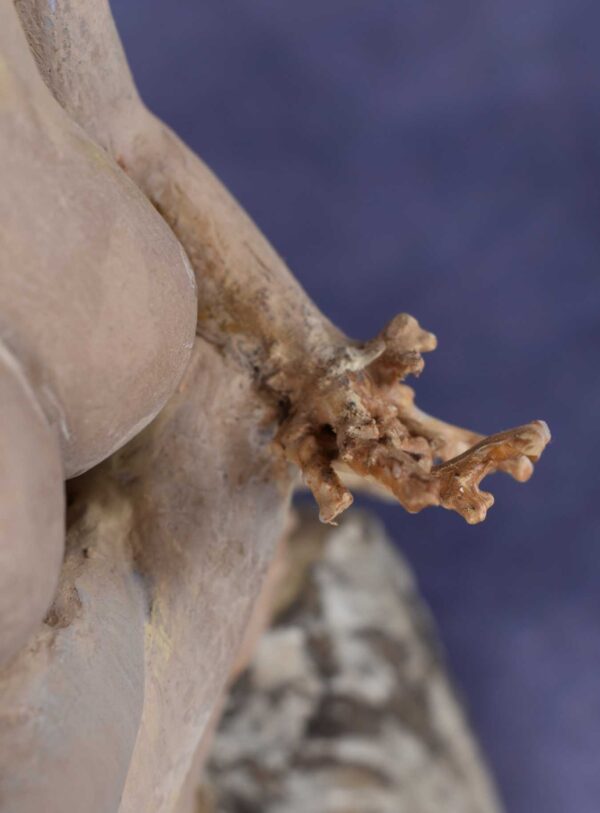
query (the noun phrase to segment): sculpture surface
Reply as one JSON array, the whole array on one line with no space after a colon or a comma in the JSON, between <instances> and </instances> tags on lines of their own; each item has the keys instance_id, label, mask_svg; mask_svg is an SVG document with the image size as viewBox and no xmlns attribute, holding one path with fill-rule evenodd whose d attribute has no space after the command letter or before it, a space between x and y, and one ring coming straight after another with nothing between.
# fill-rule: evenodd
<instances>
[{"instance_id":1,"label":"sculpture surface","mask_svg":"<svg viewBox=\"0 0 600 813\"><path fill-rule=\"evenodd\" d=\"M352 501L348 485L366 482L393 495L411 512L433 504L455 509L470 522L482 520L493 499L477 488L483 476L498 469L524 481L550 437L541 421L486 438L422 414L402 379L423 369L421 353L434 348L436 339L407 314L396 317L374 340L362 344L347 338L318 311L261 233L210 171L139 99L105 0L4 0L0 5L0 162L2 166L0 276L0 535L0 798L6 811L172 811L194 754L210 725L276 544L286 531L288 502L298 468L315 496L324 522L333 522ZM63 562L65 511L62 479L84 474L68 485L67 544Z\"/></svg>"},{"instance_id":2,"label":"sculpture surface","mask_svg":"<svg viewBox=\"0 0 600 813\"><path fill-rule=\"evenodd\" d=\"M87 0L56 6L50 25L44 0L18 0L17 7L41 74L59 103L135 182L171 226L191 260L198 286L198 334L238 361L251 374L261 395L277 410L281 427L276 440L288 458L299 466L320 505L323 520L332 521L351 501L335 470L337 464L380 483L412 511L434 503L460 511L471 523L483 519L492 498L479 492L478 482L486 474L499 469L526 480L549 438L547 427L539 421L484 441L481 435L449 427L413 408L411 391L397 383L409 374L418 375L423 367L421 352L435 348L435 336L421 329L413 318L401 313L372 341L362 345L347 338L324 317L299 286L284 263L231 196L197 157L163 124L148 112L137 95L107 4ZM448 467L433 468L436 461L446 461L462 453L463 457ZM467 449L476 444L473 456Z\"/></svg>"}]
</instances>

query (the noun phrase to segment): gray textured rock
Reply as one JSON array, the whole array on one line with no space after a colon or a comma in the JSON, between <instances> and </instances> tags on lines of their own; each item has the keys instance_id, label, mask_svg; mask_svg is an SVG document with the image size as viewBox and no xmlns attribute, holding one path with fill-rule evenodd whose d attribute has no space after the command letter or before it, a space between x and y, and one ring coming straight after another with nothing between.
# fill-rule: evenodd
<instances>
[{"instance_id":1,"label":"gray textured rock","mask_svg":"<svg viewBox=\"0 0 600 813\"><path fill-rule=\"evenodd\" d=\"M389 544L381 527L365 515L353 513L334 531L305 518L298 527L290 547L293 578L287 577L275 623L261 640L251 664L232 692L213 746L200 808L225 813L436 813L498 813L499 805L490 779L446 672L429 615L417 594L409 569ZM193 809L189 796L186 812Z\"/></svg>"}]
</instances>

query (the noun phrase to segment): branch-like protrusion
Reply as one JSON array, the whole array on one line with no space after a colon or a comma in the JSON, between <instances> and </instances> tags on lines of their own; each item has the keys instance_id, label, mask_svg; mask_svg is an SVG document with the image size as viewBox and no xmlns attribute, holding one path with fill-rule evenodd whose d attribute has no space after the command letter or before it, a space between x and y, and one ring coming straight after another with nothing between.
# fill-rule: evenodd
<instances>
[{"instance_id":1,"label":"branch-like protrusion","mask_svg":"<svg viewBox=\"0 0 600 813\"><path fill-rule=\"evenodd\" d=\"M528 479L532 470L531 464L537 461L550 439L550 433L546 423L538 420L517 428L493 435L484 439L464 453L434 468L431 473L438 479L439 487L440 505L457 511L472 525L485 519L487 509L493 505L494 499L490 493L479 491L479 484L485 476L498 470L504 470L520 481Z\"/></svg>"},{"instance_id":2,"label":"branch-like protrusion","mask_svg":"<svg viewBox=\"0 0 600 813\"><path fill-rule=\"evenodd\" d=\"M399 382L409 374L418 375L424 366L421 353L436 348L435 336L421 329L414 318L401 313L375 339L362 346L350 345L337 353L326 369L320 370L279 431L277 440L288 458L299 466L319 505L321 520L331 523L353 500L343 482L346 471L375 483L392 493L409 512L416 512L429 505L438 505L458 511L470 524L483 520L493 501L492 495L479 491L479 482L488 474L501 469L520 481L527 480L551 436L545 422L538 421L488 437L447 424L424 413L415 406L413 390Z\"/></svg>"},{"instance_id":3,"label":"branch-like protrusion","mask_svg":"<svg viewBox=\"0 0 600 813\"><path fill-rule=\"evenodd\" d=\"M476 485L484 474L499 468L522 480L531 474L531 463L517 439L530 436L537 456L548 438L537 425L505 435L499 443L478 446L483 436L451 427L424 414L414 405L412 390L399 383L409 374L418 375L423 368L422 352L433 350L437 340L408 315L398 315L375 339L363 345L349 340L317 310L281 259L217 179L183 143L143 107L132 83L106 0L78 0L76 18L71 3L57 3L49 18L44 0L18 0L19 13L43 77L64 109L112 156L163 216L183 246L195 272L199 303L197 333L250 372L261 394L285 419L276 437L287 458L299 465L320 506L322 519L330 523L353 499L344 481L344 469L389 491L410 511L440 504L457 509L471 521L482 518L491 498L479 495ZM447 469L436 466L463 454L476 445L476 457L461 458L456 489L447 484ZM102 71L98 71L98 57L80 58L101 53Z\"/></svg>"}]
</instances>

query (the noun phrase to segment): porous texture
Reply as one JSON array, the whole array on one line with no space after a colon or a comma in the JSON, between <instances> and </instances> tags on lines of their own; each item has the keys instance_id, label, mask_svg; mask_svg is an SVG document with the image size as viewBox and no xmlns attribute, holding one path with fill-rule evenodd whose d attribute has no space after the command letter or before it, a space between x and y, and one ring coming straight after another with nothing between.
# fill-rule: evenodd
<instances>
[{"instance_id":1,"label":"porous texture","mask_svg":"<svg viewBox=\"0 0 600 813\"><path fill-rule=\"evenodd\" d=\"M418 596L410 571L388 542L379 524L363 514L350 512L337 530L327 530L305 515L290 543L288 569L275 600L276 620L260 642L249 668L232 690L214 741L203 787L190 781L177 813L307 813L499 813L499 802L445 668L429 615Z\"/></svg>"},{"instance_id":2,"label":"porous texture","mask_svg":"<svg viewBox=\"0 0 600 813\"><path fill-rule=\"evenodd\" d=\"M363 345L349 342L327 368L317 368L309 387L281 426L277 439L287 457L297 463L319 506L322 521L332 522L353 500L343 480L349 474L355 479L371 481L376 487L390 493L411 513L428 506L439 505L456 511L472 524L483 520L494 501L492 495L479 490L479 484L486 475L501 470L521 481L527 480L550 437L547 424L538 421L488 437L447 424L424 413L415 405L413 389L401 383L408 374L419 375L424 365L421 352L434 349L436 342L434 335L421 329L417 321L407 314L399 314L374 340Z\"/></svg>"}]
</instances>

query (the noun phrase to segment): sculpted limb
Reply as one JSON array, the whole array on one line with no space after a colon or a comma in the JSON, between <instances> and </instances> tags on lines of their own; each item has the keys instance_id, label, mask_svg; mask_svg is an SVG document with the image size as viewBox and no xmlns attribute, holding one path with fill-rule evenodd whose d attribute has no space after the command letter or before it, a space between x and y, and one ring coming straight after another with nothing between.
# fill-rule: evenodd
<instances>
[{"instance_id":1,"label":"sculpted limb","mask_svg":"<svg viewBox=\"0 0 600 813\"><path fill-rule=\"evenodd\" d=\"M20 647L47 611L58 579L64 541L63 478L80 473L112 453L153 418L177 385L190 355L195 326L195 285L185 255L169 228L115 162L66 115L41 80L11 1L0 3L0 626L0 666Z\"/></svg>"},{"instance_id":2,"label":"sculpted limb","mask_svg":"<svg viewBox=\"0 0 600 813\"><path fill-rule=\"evenodd\" d=\"M173 813L174 803L199 742L205 735L239 648L249 615L288 519L289 485L281 478L265 437L255 429L266 411L248 376L198 338L180 387L154 422L109 460L70 483L66 554L58 592L47 622L39 625L31 641L0 673L0 812L7 813Z\"/></svg>"},{"instance_id":3,"label":"sculpted limb","mask_svg":"<svg viewBox=\"0 0 600 813\"><path fill-rule=\"evenodd\" d=\"M0 615L1 623L0 646L0 664L6 663L40 623L52 600L57 585L64 547L64 503L61 460L58 442L17 362L0 343Z\"/></svg>"},{"instance_id":4,"label":"sculpted limb","mask_svg":"<svg viewBox=\"0 0 600 813\"><path fill-rule=\"evenodd\" d=\"M60 107L41 80L11 1L0 5L0 76L2 94L0 108L0 222L3 230L0 251L0 338L20 363L47 417L58 433L67 478L87 470L121 446L153 418L178 384L190 355L195 328L196 292L189 264L176 238L146 199L106 153Z\"/></svg>"},{"instance_id":5,"label":"sculpted limb","mask_svg":"<svg viewBox=\"0 0 600 813\"><path fill-rule=\"evenodd\" d=\"M55 4L54 26L40 26L42 0L18 0L18 6L42 73L57 99L116 159L166 219L185 248L195 270L199 293L198 332L249 369L262 393L276 410L281 423L276 442L288 460L298 464L320 507L322 519L331 521L352 502L343 481L344 468L374 481L393 493L410 512L435 504L458 510L470 523L483 519L492 499L478 491L479 479L498 468L524 480L549 439L547 427L537 422L481 442L481 435L453 428L422 414L413 404L412 392L398 382L409 373L418 374L422 368L421 352L434 348L436 339L405 314L398 317L374 340L362 346L348 339L327 320L305 294L275 251L212 173L167 127L147 112L139 100L105 0ZM92 53L100 54L107 81L101 81ZM451 464L445 462L475 443L476 449ZM70 51L60 32L70 30ZM77 64L69 63L69 54L78 54ZM85 28L75 23L78 17L86 22Z\"/></svg>"}]
</instances>

